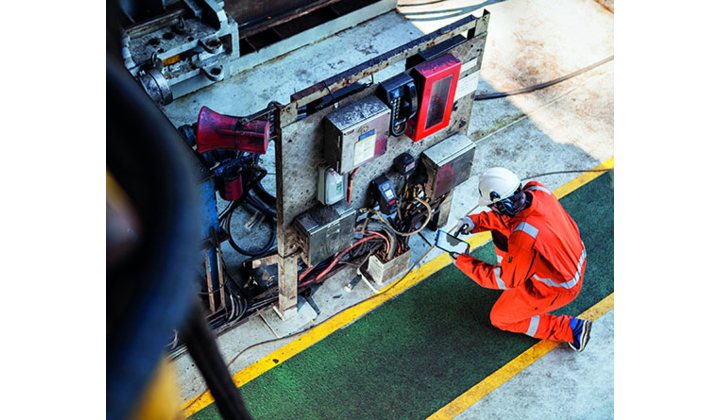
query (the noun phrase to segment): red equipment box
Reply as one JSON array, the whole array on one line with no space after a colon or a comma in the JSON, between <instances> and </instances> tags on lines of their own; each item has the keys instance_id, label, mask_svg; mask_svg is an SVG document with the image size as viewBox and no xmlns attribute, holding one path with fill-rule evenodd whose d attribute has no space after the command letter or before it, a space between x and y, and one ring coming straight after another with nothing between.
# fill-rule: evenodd
<instances>
[{"instance_id":1,"label":"red equipment box","mask_svg":"<svg viewBox=\"0 0 720 420\"><path fill-rule=\"evenodd\" d=\"M448 126L450 119L462 62L451 54L447 54L436 59L422 63L413 68L410 74L413 78L418 88L418 94L420 98L420 104L417 114L409 120L406 135L416 142Z\"/></svg>"}]
</instances>

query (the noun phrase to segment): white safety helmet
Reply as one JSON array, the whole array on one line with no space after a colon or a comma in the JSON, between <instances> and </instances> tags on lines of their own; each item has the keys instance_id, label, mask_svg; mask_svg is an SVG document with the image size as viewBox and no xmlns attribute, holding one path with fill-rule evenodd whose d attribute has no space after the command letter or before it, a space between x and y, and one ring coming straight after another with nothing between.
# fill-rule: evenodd
<instances>
[{"instance_id":1,"label":"white safety helmet","mask_svg":"<svg viewBox=\"0 0 720 420\"><path fill-rule=\"evenodd\" d=\"M518 176L509 170L501 167L495 167L487 170L480 175L478 185L479 195L479 204L483 206L491 206L497 203L510 205L508 213L512 215L516 213L518 209L514 204L514 196L518 193L521 186L521 181ZM503 206L498 209L502 210L508 206Z\"/></svg>"}]
</instances>

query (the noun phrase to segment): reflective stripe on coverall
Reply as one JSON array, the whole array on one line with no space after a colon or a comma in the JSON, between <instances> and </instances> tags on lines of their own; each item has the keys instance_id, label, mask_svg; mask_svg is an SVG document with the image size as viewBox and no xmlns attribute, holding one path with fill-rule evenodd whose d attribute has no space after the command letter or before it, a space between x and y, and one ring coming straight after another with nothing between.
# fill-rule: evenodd
<instances>
[{"instance_id":1,"label":"reflective stripe on coverall","mask_svg":"<svg viewBox=\"0 0 720 420\"><path fill-rule=\"evenodd\" d=\"M569 324L572 317L566 315L556 316L549 313L571 302L581 290L586 258L586 252L576 225L549 189L537 182L530 182L523 189L532 196L530 206L513 217L486 212L470 216L475 224L474 233L492 230L498 256L498 266L488 264L467 255L460 255L454 264L483 288L505 290L492 309L490 315L491 324L501 329L526 334L537 338L558 341L572 341L572 331ZM505 245L501 239L508 238Z\"/></svg>"}]
</instances>

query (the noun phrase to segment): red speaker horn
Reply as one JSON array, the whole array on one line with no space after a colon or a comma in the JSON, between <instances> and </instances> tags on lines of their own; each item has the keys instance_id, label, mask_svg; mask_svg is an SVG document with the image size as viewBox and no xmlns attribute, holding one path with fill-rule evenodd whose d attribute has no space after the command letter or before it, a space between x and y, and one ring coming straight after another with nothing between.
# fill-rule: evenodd
<instances>
[{"instance_id":1,"label":"red speaker horn","mask_svg":"<svg viewBox=\"0 0 720 420\"><path fill-rule=\"evenodd\" d=\"M200 112L197 127L197 152L202 153L218 149L249 152L263 155L267 152L270 135L270 122L266 120L255 120L242 124L243 117L226 116L213 111L207 107L203 107Z\"/></svg>"}]
</instances>

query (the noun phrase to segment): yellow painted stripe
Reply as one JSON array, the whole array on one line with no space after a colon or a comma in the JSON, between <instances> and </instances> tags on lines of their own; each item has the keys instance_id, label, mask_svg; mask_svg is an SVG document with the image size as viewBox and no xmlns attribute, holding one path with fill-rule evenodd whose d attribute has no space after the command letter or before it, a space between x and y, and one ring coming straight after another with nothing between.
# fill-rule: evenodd
<instances>
[{"instance_id":1,"label":"yellow painted stripe","mask_svg":"<svg viewBox=\"0 0 720 420\"><path fill-rule=\"evenodd\" d=\"M604 174L606 172L586 172L579 176L553 191L558 200L573 191L588 183L594 179ZM614 168L614 157L610 158L610 159L595 167L594 170L606 170Z\"/></svg>"},{"instance_id":2,"label":"yellow painted stripe","mask_svg":"<svg viewBox=\"0 0 720 420\"><path fill-rule=\"evenodd\" d=\"M370 299L335 315L286 345L239 372L232 377L236 386L240 387L326 337L333 332L345 326L416 284L452 262L451 258L446 253L440 255L409 273L398 287L393 287L394 283L388 285ZM214 402L212 395L207 391L198 398L186 402L184 406L186 416L189 416Z\"/></svg>"},{"instance_id":3,"label":"yellow painted stripe","mask_svg":"<svg viewBox=\"0 0 720 420\"><path fill-rule=\"evenodd\" d=\"M432 420L452 419L467 409L514 376L526 368L559 345L559 342L544 340L539 342L504 366L495 372L428 418ZM614 308L614 292L600 302L579 316L579 318L595 321Z\"/></svg>"},{"instance_id":4,"label":"yellow painted stripe","mask_svg":"<svg viewBox=\"0 0 720 420\"><path fill-rule=\"evenodd\" d=\"M234 375L233 380L237 388L242 386L321 340L333 332L345 326L416 284L452 262L448 254L444 253L426 263L399 280L383 288L380 292L366 301L333 316L308 332ZM555 195L559 198L584 185L602 174L597 171L583 174L554 191ZM184 414L189 417L215 401L208 391L186 402L183 407ZM468 239L472 250L490 241L492 235L488 232L483 232ZM596 167L596 169L612 168L614 158Z\"/></svg>"}]
</instances>

